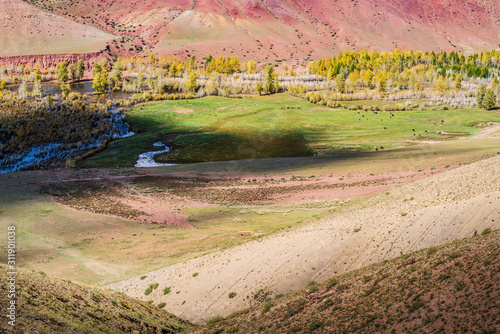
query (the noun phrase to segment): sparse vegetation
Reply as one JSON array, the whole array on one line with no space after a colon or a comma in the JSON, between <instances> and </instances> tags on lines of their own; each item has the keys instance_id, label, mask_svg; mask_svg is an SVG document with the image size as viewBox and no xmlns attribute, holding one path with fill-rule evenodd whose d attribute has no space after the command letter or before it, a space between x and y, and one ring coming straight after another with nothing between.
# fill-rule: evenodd
<instances>
[{"instance_id":1,"label":"sparse vegetation","mask_svg":"<svg viewBox=\"0 0 500 334\"><path fill-rule=\"evenodd\" d=\"M374 265L339 276L344 283L343 289L329 290L337 283L337 279L330 280L314 293L310 293L310 287L316 282L310 282L306 288L283 298L272 310L270 302L264 302L236 316L211 322L209 328L201 329L202 334L229 328L242 333L260 332L269 333L282 333L303 332L305 327L307 332L336 332L340 330L351 333L366 332L375 332L379 330L398 332L405 329L430 331L455 330L482 332L489 330L493 326L500 307L498 296L498 273L485 268L485 263L476 260L488 254L491 267L493 262L499 264L500 248L498 244L498 231L484 236L457 241L442 247L429 249ZM467 267L467 271L455 266L446 266L432 267L432 262L451 254L460 254L461 262ZM360 289L367 289L370 293L359 294ZM439 303L434 303L435 295L439 295ZM383 310L377 313L375 305ZM280 324L279 331L275 325ZM470 312L471 308L478 312Z\"/></svg>"},{"instance_id":2,"label":"sparse vegetation","mask_svg":"<svg viewBox=\"0 0 500 334\"><path fill-rule=\"evenodd\" d=\"M16 280L18 284L18 298L23 301L23 306L17 310L16 325L16 332L25 333L35 328L44 333L61 333L65 332L84 333L130 333L136 331L146 333L154 333L159 329L163 331L173 331L177 333L189 332L196 327L164 311L159 309L161 304L157 307L112 291L65 281L23 269L18 269ZM0 265L2 282L7 279L7 269L4 265ZM9 332L6 321L0 325L0 332Z\"/></svg>"}]
</instances>

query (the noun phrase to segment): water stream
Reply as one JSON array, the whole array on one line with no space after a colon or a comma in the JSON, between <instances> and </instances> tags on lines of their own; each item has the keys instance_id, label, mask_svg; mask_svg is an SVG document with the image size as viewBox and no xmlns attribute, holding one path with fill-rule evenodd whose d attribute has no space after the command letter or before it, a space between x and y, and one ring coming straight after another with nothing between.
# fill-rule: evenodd
<instances>
[{"instance_id":1,"label":"water stream","mask_svg":"<svg viewBox=\"0 0 500 334\"><path fill-rule=\"evenodd\" d=\"M134 167L149 167L170 166L175 165L177 164L165 163L159 163L154 160L154 156L158 155L159 154L165 153L170 151L170 148L161 142L157 142L153 144L153 146L158 147L164 147L164 149L155 151L151 151L140 154L138 158L137 162Z\"/></svg>"},{"instance_id":2,"label":"water stream","mask_svg":"<svg viewBox=\"0 0 500 334\"><path fill-rule=\"evenodd\" d=\"M110 133L102 135L92 139L89 144L83 144L79 142L75 143L49 143L30 148L26 151L13 153L5 156L0 162L0 174L22 170L39 168L52 161L63 161L72 156L75 152L91 148L99 147L106 139L110 137L114 139L125 138L136 134L131 131L129 124L124 121L125 115L119 113L117 108L110 109L110 116L109 120L112 124L112 129Z\"/></svg>"}]
</instances>

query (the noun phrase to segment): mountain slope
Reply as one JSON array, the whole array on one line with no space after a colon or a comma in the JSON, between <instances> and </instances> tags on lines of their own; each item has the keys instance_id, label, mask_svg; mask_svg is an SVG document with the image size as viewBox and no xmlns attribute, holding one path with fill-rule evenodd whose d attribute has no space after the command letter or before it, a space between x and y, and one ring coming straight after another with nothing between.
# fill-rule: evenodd
<instances>
[{"instance_id":1,"label":"mountain slope","mask_svg":"<svg viewBox=\"0 0 500 334\"><path fill-rule=\"evenodd\" d=\"M41 272L36 272L23 269L17 269L18 274L16 278L16 324L15 329L8 325L6 320L0 324L0 332L19 333L180 333L191 331L193 326L175 317L154 305L138 301L118 293L107 290L80 284L47 276ZM7 298L10 285L7 280L10 276L6 265L0 265L1 291L0 304L2 314L8 314L6 308L12 299Z\"/></svg>"},{"instance_id":2,"label":"mountain slope","mask_svg":"<svg viewBox=\"0 0 500 334\"><path fill-rule=\"evenodd\" d=\"M174 0L141 2L132 0L114 0L77 2L65 0L52 1L43 0L31 2L47 10L124 37L123 43L116 43L118 53L125 54L130 52L129 45L134 50L152 51L164 55L185 55L190 54L237 55L243 59L269 60L273 59L314 58L328 56L343 49L370 48L381 50L399 49L444 50L488 50L498 47L500 3L495 0L412 0L408 1L386 0L343 0L331 1L309 0Z\"/></svg>"},{"instance_id":3,"label":"mountain slope","mask_svg":"<svg viewBox=\"0 0 500 334\"><path fill-rule=\"evenodd\" d=\"M500 229L500 155L491 158L397 187L385 192L372 196L339 203L339 207L328 218L293 229L286 229L282 232L237 247L201 257L148 273L145 280L136 277L108 286L113 289L139 299L153 299L156 303L167 302L169 312L199 324L217 315L226 316L249 305L251 296L263 289L276 293L285 293L302 288L311 280L324 280L334 275L344 273L403 254L470 236L489 227ZM175 293L165 296L157 291L146 297L144 291L148 285L156 282L160 283L160 287L171 287ZM227 298L230 292L236 292L235 298Z\"/></svg>"},{"instance_id":4,"label":"mountain slope","mask_svg":"<svg viewBox=\"0 0 500 334\"><path fill-rule=\"evenodd\" d=\"M239 312L224 320L213 319L208 326L197 333L385 333L434 333L438 332L455 333L459 332L494 333L500 330L498 315L500 311L500 233L496 232L489 235L466 239L437 248L432 248L371 266L328 280L321 284L310 282L306 288L284 297L260 294L262 303L244 311Z\"/></svg>"},{"instance_id":5,"label":"mountain slope","mask_svg":"<svg viewBox=\"0 0 500 334\"><path fill-rule=\"evenodd\" d=\"M106 46L114 37L110 34L104 32L96 28L79 24L67 18L45 12L20 0L0 0L0 56L10 56L67 53L75 53L94 52L103 50Z\"/></svg>"}]
</instances>

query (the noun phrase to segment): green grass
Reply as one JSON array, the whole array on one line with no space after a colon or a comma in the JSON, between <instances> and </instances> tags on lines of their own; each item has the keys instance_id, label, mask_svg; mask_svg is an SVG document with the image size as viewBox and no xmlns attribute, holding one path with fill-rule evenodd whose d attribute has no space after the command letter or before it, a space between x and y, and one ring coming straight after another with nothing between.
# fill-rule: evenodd
<instances>
[{"instance_id":1,"label":"green grass","mask_svg":"<svg viewBox=\"0 0 500 334\"><path fill-rule=\"evenodd\" d=\"M500 121L500 115L497 111L469 110L420 110L389 112L353 111L323 107L283 94L270 96L255 96L238 99L228 99L213 97L191 100L153 102L137 106L126 112L128 121L137 135L112 142L106 150L81 163L81 167L116 167L133 166L139 154L152 148L152 144L169 134L174 151L158 157L158 161L196 162L205 161L221 161L252 158L293 157L350 152L369 151L374 147L388 149L408 144L408 140L445 140L458 136L437 134L438 131L468 135L478 132L475 126L478 122ZM299 109L280 109L287 106L292 106Z\"/></svg>"},{"instance_id":2,"label":"green grass","mask_svg":"<svg viewBox=\"0 0 500 334\"><path fill-rule=\"evenodd\" d=\"M90 284L103 285L134 276L180 262L214 251L231 247L254 239L264 234L272 233L290 226L295 226L316 216L327 214L329 207L324 208L284 207L277 206L231 207L215 205L201 208L188 208L184 211L194 228L168 227L133 221L127 219L79 211L58 205L46 197L39 194L35 187L22 185L13 187L0 187L0 226L6 230L8 226L16 224L18 245L22 250L23 256L18 259L19 266ZM19 178L33 181L33 172L24 172L18 174L4 175L3 179ZM5 239L0 245L0 261L6 262L6 252L7 244ZM149 287L145 284L143 292Z\"/></svg>"}]
</instances>

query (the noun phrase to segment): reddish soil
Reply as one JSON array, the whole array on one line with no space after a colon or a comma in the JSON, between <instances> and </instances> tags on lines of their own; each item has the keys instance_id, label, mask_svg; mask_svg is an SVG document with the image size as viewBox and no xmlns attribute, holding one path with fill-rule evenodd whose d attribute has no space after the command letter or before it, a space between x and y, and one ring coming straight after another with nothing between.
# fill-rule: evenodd
<instances>
[{"instance_id":1,"label":"reddish soil","mask_svg":"<svg viewBox=\"0 0 500 334\"><path fill-rule=\"evenodd\" d=\"M59 203L76 209L95 213L112 215L157 224L192 227L188 222L188 217L182 213L186 208L203 207L219 204L230 205L292 205L342 200L370 195L447 170L454 167L414 172L398 172L382 174L333 174L320 176L300 177L289 175L275 175L271 178L254 175L248 175L230 178L196 177L173 173L153 174L110 175L103 171L93 177L84 177L85 170L77 171L55 170L34 182L22 182L40 186L41 192L47 194ZM20 182L6 181L12 185Z\"/></svg>"},{"instance_id":2,"label":"reddish soil","mask_svg":"<svg viewBox=\"0 0 500 334\"><path fill-rule=\"evenodd\" d=\"M372 48L379 50L403 49L476 51L493 49L498 46L497 36L500 31L500 3L495 0L413 0L407 1L385 0L355 1L284 0L244 1L214 0L182 1L153 1L143 2L124 0L110 1L92 0L81 2L66 2L54 9L54 13L86 25L90 25L117 36L127 38L126 42L113 42L112 50L122 55L139 50L148 53L152 51L158 54L184 56L188 54L237 55L242 59L270 60L275 59L296 59L325 57L344 49ZM49 4L48 0L37 1L35 5L42 8Z\"/></svg>"}]
</instances>

